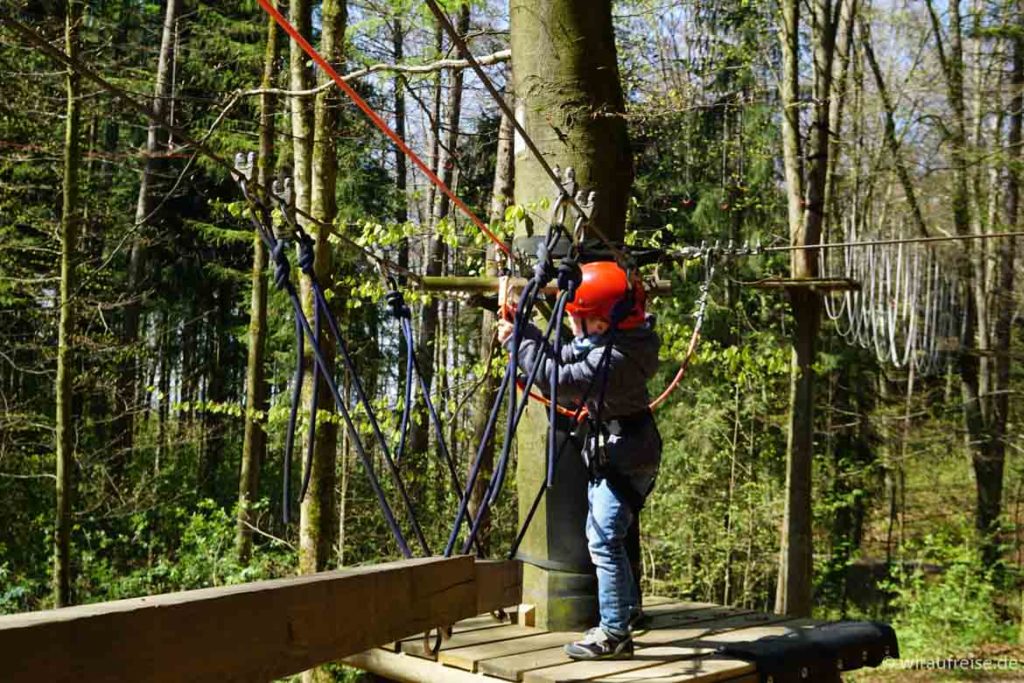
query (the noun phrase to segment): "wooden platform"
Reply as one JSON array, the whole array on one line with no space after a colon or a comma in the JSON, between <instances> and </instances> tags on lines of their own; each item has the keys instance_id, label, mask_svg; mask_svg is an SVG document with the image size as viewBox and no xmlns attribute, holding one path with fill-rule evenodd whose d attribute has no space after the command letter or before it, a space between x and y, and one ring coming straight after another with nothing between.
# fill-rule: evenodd
<instances>
[{"instance_id":1,"label":"wooden platform","mask_svg":"<svg viewBox=\"0 0 1024 683\"><path fill-rule=\"evenodd\" d=\"M622 683L629 681L754 683L760 679L752 663L715 654L716 647L727 642L753 641L763 637L814 628L819 622L702 603L673 601L663 598L645 600L645 611L649 618L646 628L635 633L635 657L630 660L589 662L574 662L565 655L561 646L580 637L580 633L548 632L541 629L500 621L489 614L459 622L436 654L429 652L430 645L420 636L348 657L346 663L394 680L445 683L496 681L523 681L527 683L556 683L579 681Z\"/></svg>"}]
</instances>

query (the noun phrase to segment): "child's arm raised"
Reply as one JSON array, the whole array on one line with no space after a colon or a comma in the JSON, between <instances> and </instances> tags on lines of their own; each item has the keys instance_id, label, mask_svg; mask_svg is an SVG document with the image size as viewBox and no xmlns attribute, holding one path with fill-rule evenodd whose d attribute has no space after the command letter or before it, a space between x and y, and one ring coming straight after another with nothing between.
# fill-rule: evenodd
<instances>
[{"instance_id":1,"label":"child's arm raised","mask_svg":"<svg viewBox=\"0 0 1024 683\"><path fill-rule=\"evenodd\" d=\"M523 331L519 346L518 361L521 372L528 373L538 358L543 355L542 365L536 376L535 385L545 393L551 392L549 379L553 363L558 364L557 377L559 403L577 403L586 393L597 376L605 350L604 346L596 346L584 357L576 358L568 345L562 349L562 362L553 360L553 349L536 327L529 325ZM609 362L609 371L622 354L613 348ZM593 398L597 392L591 391L589 395Z\"/></svg>"}]
</instances>

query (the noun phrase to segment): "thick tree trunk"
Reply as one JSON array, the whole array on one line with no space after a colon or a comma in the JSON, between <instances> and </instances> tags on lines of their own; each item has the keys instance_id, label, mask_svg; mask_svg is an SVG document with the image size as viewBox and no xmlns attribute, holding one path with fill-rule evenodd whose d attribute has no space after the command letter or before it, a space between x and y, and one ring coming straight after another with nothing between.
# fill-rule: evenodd
<instances>
[{"instance_id":1,"label":"thick tree trunk","mask_svg":"<svg viewBox=\"0 0 1024 683\"><path fill-rule=\"evenodd\" d=\"M136 352L141 326L141 298L144 285L147 241L149 237L145 229L154 207L154 186L161 164L157 154L165 143L165 134L158 124L151 120L148 128L145 160L136 204L135 223L138 231L131 245L128 268L128 289L129 301L125 307L122 340L128 358L122 365L123 371L119 379L115 407L122 412L114 428L118 439L114 456L113 469L116 481L130 457L133 447L134 415L138 402L138 382L139 364ZM164 17L161 42L151 109L158 119L163 119L171 103L171 85L170 72L173 53L175 27L183 0L167 0Z\"/></svg>"},{"instance_id":2,"label":"thick tree trunk","mask_svg":"<svg viewBox=\"0 0 1024 683\"><path fill-rule=\"evenodd\" d=\"M783 141L791 242L795 247L820 243L826 210L825 203L829 163L829 120L836 32L836 23L831 0L815 0L812 4L812 24L814 72L814 105L807 145L807 165L801 169L799 129L799 8L797 0L784 0L782 4L782 26L780 32L784 68L780 94L783 108ZM814 427L814 364L822 303L818 294L808 289L794 288L789 293L795 321L791 373L789 429L787 448L787 468L786 503L780 545L780 562L775 611L796 616L810 616L812 579L811 485ZM818 275L818 250L797 250L792 252L791 271L792 278L812 278Z\"/></svg>"},{"instance_id":3,"label":"thick tree trunk","mask_svg":"<svg viewBox=\"0 0 1024 683\"><path fill-rule=\"evenodd\" d=\"M976 481L976 510L975 525L980 537L983 562L988 566L998 557L997 532L1001 506L1004 461L993 451L991 409L991 393L986 386L988 378L984 376L980 356L973 352L979 348L979 339L987 337L988 320L984 308L978 305L985 297L984 265L976 257L976 250L983 248L965 240L959 267L964 296L965 322L958 366L968 449L971 454ZM958 0L949 3L948 26L946 32L932 0L926 0L933 34L946 83L947 97L952 119L946 126L953 176L952 208L955 233L968 236L972 230L970 184L971 162L968 148L966 111L964 91L964 66L961 6Z\"/></svg>"},{"instance_id":4,"label":"thick tree trunk","mask_svg":"<svg viewBox=\"0 0 1024 683\"><path fill-rule=\"evenodd\" d=\"M998 255L998 282L994 299L997 312L993 330L994 374L992 405L990 413L990 441L987 454L988 477L986 483L989 492L984 498L986 502L991 501L986 520L979 519L979 526L989 537L989 542L984 546L986 566L991 566L999 559L998 540L993 537L998 528L998 520L1002 510L1002 491L1006 452L1006 442L1010 405L1010 381L1013 320L1015 309L1015 273L1016 249L1015 238L1001 240ZM1024 2L1014 2L1012 13L1017 31L1013 34L1010 113L1007 146L1008 161L1006 171L1005 219L1004 230L1018 231L1020 206L1022 124L1024 120L1024 40L1019 31L1024 21ZM979 513L983 498L979 494Z\"/></svg>"},{"instance_id":5,"label":"thick tree trunk","mask_svg":"<svg viewBox=\"0 0 1024 683\"><path fill-rule=\"evenodd\" d=\"M462 70L452 71L444 129L445 133L445 143L439 153L440 179L451 188L455 171L461 112L464 75ZM436 341L439 318L439 301L432 297L422 306L417 357L425 386L432 389L435 370ZM428 450L430 430L426 407L421 398L417 402L416 411L417 419L411 425L408 445L410 454L424 453ZM439 233L430 240L424 272L426 276L441 276L447 253L447 246ZM433 215L432 223L436 227L450 215L450 199L442 193L438 193L436 206L432 207ZM461 5L456 28L463 36L468 31L470 15L468 3Z\"/></svg>"},{"instance_id":6,"label":"thick tree trunk","mask_svg":"<svg viewBox=\"0 0 1024 683\"><path fill-rule=\"evenodd\" d=\"M80 151L80 127L79 76L69 68L66 79L67 107L66 111L61 229L61 253L56 392L55 436L56 440L56 514L53 577L53 590L55 607L71 605L71 512L74 494L72 474L74 465L74 438L72 422L73 374L72 338L75 323L74 306L69 300L76 286L75 265L79 223L78 210ZM78 31L82 9L78 0L70 0L66 11L65 48L68 56L76 60L78 51Z\"/></svg>"},{"instance_id":7,"label":"thick tree trunk","mask_svg":"<svg viewBox=\"0 0 1024 683\"><path fill-rule=\"evenodd\" d=\"M619 76L610 0L513 0L509 5L517 117L551 166L573 167L581 187L597 190L593 221L609 239L620 239L624 233L626 210L633 179L632 157L623 113L624 103ZM596 600L585 536L586 504L586 474L577 453L566 451L558 465L553 488L546 495L519 552L524 562L524 601L537 605L537 623L549 629L573 629L594 624ZM531 407L519 429L517 440L517 484L521 519L546 476L547 414L543 408ZM514 145L516 203L522 205L553 198L552 181L518 136ZM516 244L526 246L547 228L542 220L531 226L517 225Z\"/></svg>"},{"instance_id":8,"label":"thick tree trunk","mask_svg":"<svg viewBox=\"0 0 1024 683\"><path fill-rule=\"evenodd\" d=\"M803 452L794 451L794 427L797 412L802 405L799 399L801 365L809 365L799 354L801 334L794 333L795 338L790 390L790 426L787 456L786 503L781 533L779 570L775 610L784 614L800 600L799 596L805 594L804 584L810 585L809 571L803 552L809 549L804 545L810 542L809 511L810 458L802 459ZM802 238L803 164L799 114L799 50L800 6L798 0L783 0L781 8L780 42L782 46L783 76L780 85L780 97L783 109L782 124L782 136L790 237L793 244L799 244ZM805 354L813 355L813 348L805 348ZM798 270L794 261L792 269L795 275Z\"/></svg>"},{"instance_id":9,"label":"thick tree trunk","mask_svg":"<svg viewBox=\"0 0 1024 683\"><path fill-rule=\"evenodd\" d=\"M267 328L267 285L265 274L268 258L259 236L254 234L251 285L249 340L246 376L246 414L238 499L238 519L236 537L236 553L241 564L248 563L252 545L252 519L250 507L257 497L261 466L266 456L265 413L268 407L267 387L265 377L265 359ZM259 184L265 188L270 186L273 175L275 125L274 121L276 105L275 96L268 93L261 96L260 111L260 147L257 173ZM276 77L280 43L280 32L275 21L267 18L267 35L261 88L268 89L273 87Z\"/></svg>"},{"instance_id":10,"label":"thick tree trunk","mask_svg":"<svg viewBox=\"0 0 1024 683\"><path fill-rule=\"evenodd\" d=\"M324 570L333 555L338 523L335 501L337 430L333 420L321 419L317 423L309 488L301 507L299 562L299 573L310 573ZM332 88L317 94L315 109L311 193L311 212L318 223L315 228L316 242L315 272L325 289L330 289L334 280L329 239L337 212L336 198L337 154L335 138L337 130L338 98L336 90ZM321 52L333 65L342 63L347 12L347 0L326 0L322 5L322 35ZM304 393L307 401L312 400L314 390L319 392L319 412L333 414L333 400L321 378L315 387L309 373ZM332 367L336 341L325 334L321 336L320 344ZM304 680L320 679L327 675L318 669L304 674ZM308 281L304 278L303 289L307 306L312 304Z\"/></svg>"}]
</instances>

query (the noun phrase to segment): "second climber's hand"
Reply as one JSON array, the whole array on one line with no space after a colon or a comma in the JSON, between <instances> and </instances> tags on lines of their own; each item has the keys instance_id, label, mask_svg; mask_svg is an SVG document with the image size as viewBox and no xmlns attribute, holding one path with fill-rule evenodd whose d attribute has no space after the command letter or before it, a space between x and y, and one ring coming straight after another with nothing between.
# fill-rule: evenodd
<instances>
[{"instance_id":1,"label":"second climber's hand","mask_svg":"<svg viewBox=\"0 0 1024 683\"><path fill-rule=\"evenodd\" d=\"M504 344L511 336L513 331L513 323L504 319L499 319L497 322L497 339L500 344Z\"/></svg>"}]
</instances>

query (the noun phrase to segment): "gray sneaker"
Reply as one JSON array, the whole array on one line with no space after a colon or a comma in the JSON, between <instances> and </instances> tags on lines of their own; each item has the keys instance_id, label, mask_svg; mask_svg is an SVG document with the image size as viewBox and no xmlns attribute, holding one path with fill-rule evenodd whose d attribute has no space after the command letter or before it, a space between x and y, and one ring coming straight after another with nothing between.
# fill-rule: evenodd
<instances>
[{"instance_id":1,"label":"gray sneaker","mask_svg":"<svg viewBox=\"0 0 1024 683\"><path fill-rule=\"evenodd\" d=\"M582 640L565 645L564 650L569 657L576 660L615 659L627 659L632 658L634 649L631 635L616 636L599 627L588 629Z\"/></svg>"}]
</instances>

